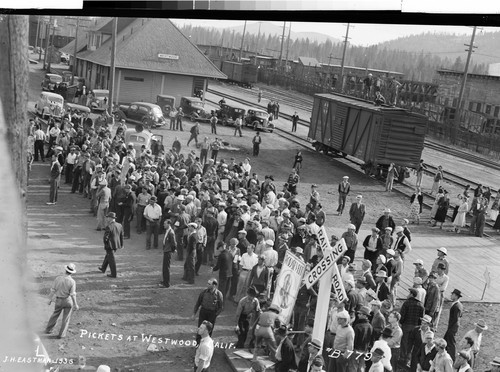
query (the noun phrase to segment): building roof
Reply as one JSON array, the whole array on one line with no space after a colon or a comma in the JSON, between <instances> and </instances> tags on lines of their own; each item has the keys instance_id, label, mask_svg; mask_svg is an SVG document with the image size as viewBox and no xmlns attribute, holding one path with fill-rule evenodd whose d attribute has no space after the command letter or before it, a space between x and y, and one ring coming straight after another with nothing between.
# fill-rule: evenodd
<instances>
[{"instance_id":1,"label":"building roof","mask_svg":"<svg viewBox=\"0 0 500 372\"><path fill-rule=\"evenodd\" d=\"M370 73L371 72L383 74L395 75L404 76L404 73L393 71L387 70L383 70L363 67L349 66L345 65L347 66L344 66L345 69L349 69L366 72ZM333 64L321 63L321 66L325 68L331 68L329 67L336 68L341 68L341 65L335 64Z\"/></svg>"},{"instance_id":2,"label":"building roof","mask_svg":"<svg viewBox=\"0 0 500 372\"><path fill-rule=\"evenodd\" d=\"M88 26L86 31L80 30L78 34L77 47L77 53L78 57L82 57L78 53L82 52L87 49L87 44L88 38L87 36L89 31L94 31L99 29L108 23L113 19L109 17L103 18L96 18L95 23ZM59 50L60 52L69 54L70 56L74 56L74 51L75 39L69 43Z\"/></svg>"},{"instance_id":3,"label":"building roof","mask_svg":"<svg viewBox=\"0 0 500 372\"><path fill-rule=\"evenodd\" d=\"M226 75L219 71L215 65L168 19L153 19L139 18L132 21L117 34L116 41L116 51L115 64L116 68L161 72L165 73L226 79ZM78 58L92 62L99 65L110 66L110 58L111 38L93 52L86 55L79 54Z\"/></svg>"},{"instance_id":4,"label":"building roof","mask_svg":"<svg viewBox=\"0 0 500 372\"><path fill-rule=\"evenodd\" d=\"M320 63L314 58L308 57L299 57L298 59L301 64L305 66L316 67L321 67Z\"/></svg>"},{"instance_id":5,"label":"building roof","mask_svg":"<svg viewBox=\"0 0 500 372\"><path fill-rule=\"evenodd\" d=\"M500 80L500 76L495 75L479 74L467 73L467 78L481 79L485 79ZM459 71L444 69L439 69L438 68L437 73L441 75L453 75L459 77L461 77L464 73L463 71Z\"/></svg>"}]
</instances>

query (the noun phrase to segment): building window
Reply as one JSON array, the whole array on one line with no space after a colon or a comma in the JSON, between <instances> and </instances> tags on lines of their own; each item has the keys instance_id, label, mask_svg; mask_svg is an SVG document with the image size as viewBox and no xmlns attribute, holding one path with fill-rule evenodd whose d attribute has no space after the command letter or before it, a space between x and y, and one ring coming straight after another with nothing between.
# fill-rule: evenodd
<instances>
[{"instance_id":1,"label":"building window","mask_svg":"<svg viewBox=\"0 0 500 372\"><path fill-rule=\"evenodd\" d=\"M498 117L499 117L500 110L500 106L496 106L494 112L493 116Z\"/></svg>"},{"instance_id":2,"label":"building window","mask_svg":"<svg viewBox=\"0 0 500 372\"><path fill-rule=\"evenodd\" d=\"M481 112L482 105L480 104L482 103L476 103L476 109L475 111L479 113Z\"/></svg>"},{"instance_id":3,"label":"building window","mask_svg":"<svg viewBox=\"0 0 500 372\"><path fill-rule=\"evenodd\" d=\"M129 81L144 82L144 78L134 77L125 76L124 79L125 81Z\"/></svg>"},{"instance_id":4,"label":"building window","mask_svg":"<svg viewBox=\"0 0 500 372\"><path fill-rule=\"evenodd\" d=\"M491 112L491 107L492 109L491 105L486 105L485 112L486 114L490 114Z\"/></svg>"},{"instance_id":5,"label":"building window","mask_svg":"<svg viewBox=\"0 0 500 372\"><path fill-rule=\"evenodd\" d=\"M471 111L473 111L474 103L473 102L469 102L468 110Z\"/></svg>"}]
</instances>

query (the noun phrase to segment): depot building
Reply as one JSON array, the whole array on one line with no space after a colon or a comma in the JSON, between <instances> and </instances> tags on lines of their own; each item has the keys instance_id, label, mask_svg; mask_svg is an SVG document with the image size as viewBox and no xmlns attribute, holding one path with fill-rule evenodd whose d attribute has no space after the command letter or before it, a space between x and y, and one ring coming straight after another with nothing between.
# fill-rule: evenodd
<instances>
[{"instance_id":1,"label":"depot building","mask_svg":"<svg viewBox=\"0 0 500 372\"><path fill-rule=\"evenodd\" d=\"M227 78L169 19L129 18L117 18L117 25L115 68L115 90L113 94L113 102L121 104L130 103L135 101L156 102L156 97L161 94L174 96L178 105L182 96L192 96L197 88L206 91L208 78L225 79ZM83 34L60 50L70 55L70 65L74 63L74 53L76 41L76 59L77 75L85 78L87 89L109 89L113 22L113 18L98 18Z\"/></svg>"}]
</instances>

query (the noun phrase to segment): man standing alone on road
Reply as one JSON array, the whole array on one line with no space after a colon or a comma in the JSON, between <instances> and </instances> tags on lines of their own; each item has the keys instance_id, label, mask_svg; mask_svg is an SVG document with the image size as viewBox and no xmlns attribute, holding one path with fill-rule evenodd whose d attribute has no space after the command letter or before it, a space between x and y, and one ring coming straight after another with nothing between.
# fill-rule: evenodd
<instances>
[{"instance_id":1,"label":"man standing alone on road","mask_svg":"<svg viewBox=\"0 0 500 372\"><path fill-rule=\"evenodd\" d=\"M242 137L241 126L242 128L242 115L240 114L236 119L234 123L235 127L234 136L236 136L236 133L239 132L239 136Z\"/></svg>"},{"instance_id":2,"label":"man standing alone on road","mask_svg":"<svg viewBox=\"0 0 500 372\"><path fill-rule=\"evenodd\" d=\"M456 352L456 337L463 312L463 304L459 301L462 295L460 290L454 289L451 295L451 299L453 302L450 309L448 326L445 335L443 337L447 344L447 348L446 349L453 360L455 360Z\"/></svg>"},{"instance_id":3,"label":"man standing alone on road","mask_svg":"<svg viewBox=\"0 0 500 372\"><path fill-rule=\"evenodd\" d=\"M55 326L59 316L63 311L63 317L58 338L64 338L68 328L72 310L78 310L79 308L76 299L76 284L71 275L76 273L76 268L74 264L70 263L65 268L65 275L58 276L55 280L49 296L49 306L55 299L55 309L47 324L45 333L50 334Z\"/></svg>"},{"instance_id":4,"label":"man standing alone on road","mask_svg":"<svg viewBox=\"0 0 500 372\"><path fill-rule=\"evenodd\" d=\"M339 214L337 215L342 215L344 209L347 196L349 194L350 190L350 184L348 181L349 177L344 175L343 180L339 185L338 187L339 199L339 205L337 211Z\"/></svg>"},{"instance_id":5,"label":"man standing alone on road","mask_svg":"<svg viewBox=\"0 0 500 372\"><path fill-rule=\"evenodd\" d=\"M201 338L199 345L196 350L194 364L194 372L209 372L209 368L214 351L214 344L213 340L210 336L213 328L213 324L208 321L204 321L199 327L197 333L197 337Z\"/></svg>"},{"instance_id":6,"label":"man standing alone on road","mask_svg":"<svg viewBox=\"0 0 500 372\"><path fill-rule=\"evenodd\" d=\"M107 215L108 224L105 230L103 240L106 253L103 263L98 269L103 273L105 273L108 265L110 266L111 274L106 275L111 278L117 278L116 267L114 254L117 250L123 248L123 243L124 235L122 225L116 222L116 214L113 212L109 212Z\"/></svg>"},{"instance_id":7,"label":"man standing alone on road","mask_svg":"<svg viewBox=\"0 0 500 372\"><path fill-rule=\"evenodd\" d=\"M61 166L57 159L57 155L53 154L52 156L52 160L50 174L50 191L49 202L45 203L48 205L55 205L57 202L58 191L60 179L61 171Z\"/></svg>"},{"instance_id":8,"label":"man standing alone on road","mask_svg":"<svg viewBox=\"0 0 500 372\"><path fill-rule=\"evenodd\" d=\"M292 120L292 132L296 132L297 130L297 125L299 118L299 117L296 111L295 111L291 118Z\"/></svg>"},{"instance_id":9,"label":"man standing alone on road","mask_svg":"<svg viewBox=\"0 0 500 372\"><path fill-rule=\"evenodd\" d=\"M365 206L362 202L362 195L357 195L356 198L356 202L352 204L349 212L350 218L350 222L355 225L356 229L355 231L357 235L358 234L365 215Z\"/></svg>"},{"instance_id":10,"label":"man standing alone on road","mask_svg":"<svg viewBox=\"0 0 500 372\"><path fill-rule=\"evenodd\" d=\"M262 140L260 136L260 133L257 131L252 141L253 145L253 156L257 156L259 155L260 145Z\"/></svg>"},{"instance_id":11,"label":"man standing alone on road","mask_svg":"<svg viewBox=\"0 0 500 372\"><path fill-rule=\"evenodd\" d=\"M166 288L170 288L170 270L171 256L173 252L175 252L177 245L174 232L171 226L171 222L168 218L165 222L165 226L166 230L165 235L163 241L163 251L164 253L162 270L163 280L159 285Z\"/></svg>"},{"instance_id":12,"label":"man standing alone on road","mask_svg":"<svg viewBox=\"0 0 500 372\"><path fill-rule=\"evenodd\" d=\"M208 287L200 293L194 308L192 319L195 319L199 309L198 327L205 321L209 321L214 327L216 320L217 316L222 312L223 308L223 296L221 292L217 289L218 283L215 278L208 279ZM209 332L210 336L212 334L213 328Z\"/></svg>"},{"instance_id":13,"label":"man standing alone on road","mask_svg":"<svg viewBox=\"0 0 500 372\"><path fill-rule=\"evenodd\" d=\"M212 111L211 114L210 122L211 128L211 133L217 135L217 125L218 119L215 114L215 111Z\"/></svg>"},{"instance_id":14,"label":"man standing alone on road","mask_svg":"<svg viewBox=\"0 0 500 372\"><path fill-rule=\"evenodd\" d=\"M198 146L198 136L200 132L199 129L199 124L198 122L193 126L191 127L190 132L191 134L187 144L188 147L190 143L194 138L196 146Z\"/></svg>"}]
</instances>

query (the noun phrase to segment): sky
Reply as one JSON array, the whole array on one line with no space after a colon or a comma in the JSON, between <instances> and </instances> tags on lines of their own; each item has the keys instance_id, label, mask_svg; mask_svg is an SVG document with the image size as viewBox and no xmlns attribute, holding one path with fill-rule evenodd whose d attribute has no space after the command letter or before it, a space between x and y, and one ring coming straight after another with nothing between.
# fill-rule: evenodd
<instances>
[{"instance_id":1,"label":"sky","mask_svg":"<svg viewBox=\"0 0 500 372\"><path fill-rule=\"evenodd\" d=\"M472 35L472 27L460 26L408 25L367 24L351 24L349 31L349 42L353 45L366 46L376 44L401 37L428 32L465 34ZM340 39L344 38L346 31L346 23L321 23L299 22L292 22L292 32L318 32ZM173 19L174 23L181 25L186 24L219 28L242 26L245 21L219 20L195 20ZM477 36L484 32L500 31L500 27L484 27L477 30ZM283 22L271 22L279 26L283 26ZM247 20L249 23L258 21Z\"/></svg>"}]
</instances>

